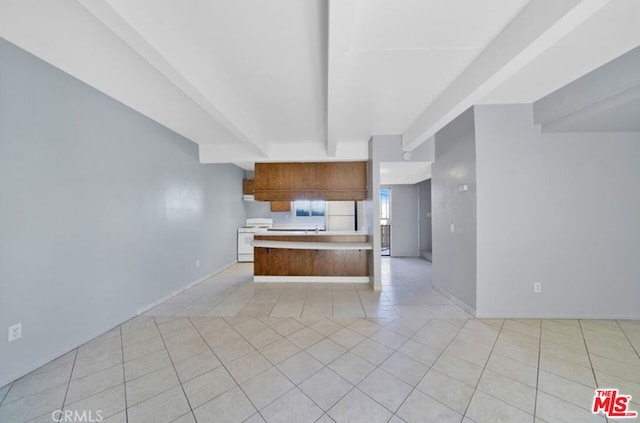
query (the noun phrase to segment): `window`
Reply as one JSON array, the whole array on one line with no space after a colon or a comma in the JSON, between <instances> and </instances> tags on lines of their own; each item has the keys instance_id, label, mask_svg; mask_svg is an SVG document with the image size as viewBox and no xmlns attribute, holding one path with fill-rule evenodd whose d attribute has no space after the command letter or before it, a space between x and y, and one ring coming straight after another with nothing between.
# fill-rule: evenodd
<instances>
[{"instance_id":1,"label":"window","mask_svg":"<svg viewBox=\"0 0 640 423\"><path fill-rule=\"evenodd\" d=\"M381 236L381 256L390 256L390 244L391 216L390 217L391 209L390 205L391 199L391 190L388 188L380 188L380 214Z\"/></svg>"},{"instance_id":2,"label":"window","mask_svg":"<svg viewBox=\"0 0 640 423\"><path fill-rule=\"evenodd\" d=\"M325 216L325 201L321 200L295 200L294 204L296 216L306 217L311 216Z\"/></svg>"},{"instance_id":3,"label":"window","mask_svg":"<svg viewBox=\"0 0 640 423\"><path fill-rule=\"evenodd\" d=\"M381 225L386 225L390 223L390 200L391 194L389 188L380 188L380 213Z\"/></svg>"}]
</instances>

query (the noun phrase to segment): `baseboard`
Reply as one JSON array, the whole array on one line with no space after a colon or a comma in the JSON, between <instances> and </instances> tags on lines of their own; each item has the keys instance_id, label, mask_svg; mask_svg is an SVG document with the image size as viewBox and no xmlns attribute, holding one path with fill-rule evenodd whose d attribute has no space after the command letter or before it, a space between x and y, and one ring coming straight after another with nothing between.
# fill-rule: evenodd
<instances>
[{"instance_id":1,"label":"baseboard","mask_svg":"<svg viewBox=\"0 0 640 423\"><path fill-rule=\"evenodd\" d=\"M136 316L140 315L153 308L159 305L180 294L198 284L210 278L216 274L221 272L238 263L237 261L232 261L234 262L229 263L209 274L180 288L165 296L149 304L142 307L138 308L136 312Z\"/></svg>"},{"instance_id":2,"label":"baseboard","mask_svg":"<svg viewBox=\"0 0 640 423\"><path fill-rule=\"evenodd\" d=\"M437 285L432 283L432 288L454 304L455 305L463 310L472 316L476 317L476 310L470 306L463 302L453 295L447 291L443 289Z\"/></svg>"},{"instance_id":3,"label":"baseboard","mask_svg":"<svg viewBox=\"0 0 640 423\"><path fill-rule=\"evenodd\" d=\"M576 319L585 320L640 320L640 316L629 316L605 314L566 314L562 313L558 314L539 314L517 313L506 314L504 313L487 313L477 312L475 317L479 319L546 319L569 320L578 320Z\"/></svg>"},{"instance_id":4,"label":"baseboard","mask_svg":"<svg viewBox=\"0 0 640 423\"><path fill-rule=\"evenodd\" d=\"M420 251L420 256L427 261L432 263L432 251L431 251L424 250Z\"/></svg>"}]
</instances>

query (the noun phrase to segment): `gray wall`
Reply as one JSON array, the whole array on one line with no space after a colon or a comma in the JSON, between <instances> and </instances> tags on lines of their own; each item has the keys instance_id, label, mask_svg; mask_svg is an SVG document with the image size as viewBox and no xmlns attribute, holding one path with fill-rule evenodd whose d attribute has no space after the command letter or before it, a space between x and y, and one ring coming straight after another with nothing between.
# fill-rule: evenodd
<instances>
[{"instance_id":1,"label":"gray wall","mask_svg":"<svg viewBox=\"0 0 640 423\"><path fill-rule=\"evenodd\" d=\"M390 187L391 191L391 255L398 257L415 257L419 256L420 235L419 226L419 210L418 189L417 185L395 185Z\"/></svg>"},{"instance_id":2,"label":"gray wall","mask_svg":"<svg viewBox=\"0 0 640 423\"><path fill-rule=\"evenodd\" d=\"M432 247L431 210L431 179L428 179L417 184L419 191L419 210L420 214L419 218L420 224L420 251L432 251Z\"/></svg>"},{"instance_id":3,"label":"gray wall","mask_svg":"<svg viewBox=\"0 0 640 423\"><path fill-rule=\"evenodd\" d=\"M640 184L640 133L587 133L541 134L538 127L533 125L531 105L507 105L503 106L479 106L475 107L476 123L478 202L478 316L484 316L640 318ZM536 281L542 283L542 293L534 294L533 285ZM434 253L440 253L440 245L434 243ZM434 269L439 263L434 260Z\"/></svg>"},{"instance_id":4,"label":"gray wall","mask_svg":"<svg viewBox=\"0 0 640 423\"><path fill-rule=\"evenodd\" d=\"M247 218L267 218L272 217L272 214L278 214L281 212L273 213L270 210L270 202L254 201L246 201L243 203Z\"/></svg>"},{"instance_id":5,"label":"gray wall","mask_svg":"<svg viewBox=\"0 0 640 423\"><path fill-rule=\"evenodd\" d=\"M236 258L236 229L244 220L244 209L240 194L243 171L232 165L202 165L198 163L196 145L12 45L0 39L0 331L0 386L29 371L135 315L138 309L234 262ZM24 337L8 345L6 341L6 327L22 321Z\"/></svg>"},{"instance_id":6,"label":"gray wall","mask_svg":"<svg viewBox=\"0 0 640 423\"><path fill-rule=\"evenodd\" d=\"M472 308L476 309L476 159L473 109L469 109L436 134L435 139L435 153L436 159L432 166L432 220L433 242L433 283ZM461 193L457 187L464 184L468 185L469 190ZM454 224L454 233L449 227Z\"/></svg>"}]
</instances>

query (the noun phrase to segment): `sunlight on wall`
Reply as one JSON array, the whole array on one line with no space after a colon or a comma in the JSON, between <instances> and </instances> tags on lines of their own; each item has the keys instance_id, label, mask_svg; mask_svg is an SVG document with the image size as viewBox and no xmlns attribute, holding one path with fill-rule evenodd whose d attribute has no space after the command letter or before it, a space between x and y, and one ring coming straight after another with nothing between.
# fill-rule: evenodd
<instances>
[{"instance_id":1,"label":"sunlight on wall","mask_svg":"<svg viewBox=\"0 0 640 423\"><path fill-rule=\"evenodd\" d=\"M201 214L203 206L203 194L201 188L193 186L183 185L175 185L168 188L165 193L165 215L168 220L181 220L193 217L197 217Z\"/></svg>"}]
</instances>

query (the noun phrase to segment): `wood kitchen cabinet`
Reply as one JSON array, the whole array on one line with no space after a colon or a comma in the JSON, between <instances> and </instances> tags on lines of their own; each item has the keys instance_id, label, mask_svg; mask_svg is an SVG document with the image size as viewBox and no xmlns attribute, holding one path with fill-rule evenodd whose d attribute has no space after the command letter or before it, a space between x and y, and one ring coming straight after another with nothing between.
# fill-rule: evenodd
<instances>
[{"instance_id":1,"label":"wood kitchen cabinet","mask_svg":"<svg viewBox=\"0 0 640 423\"><path fill-rule=\"evenodd\" d=\"M320 250L298 249L254 248L254 276L341 276L345 277L356 276L369 276L368 264L371 251L347 250Z\"/></svg>"},{"instance_id":2,"label":"wood kitchen cabinet","mask_svg":"<svg viewBox=\"0 0 640 423\"><path fill-rule=\"evenodd\" d=\"M271 212L287 212L291 211L291 202L289 201L272 201L270 207Z\"/></svg>"},{"instance_id":3,"label":"wood kitchen cabinet","mask_svg":"<svg viewBox=\"0 0 640 423\"><path fill-rule=\"evenodd\" d=\"M244 179L243 182L243 195L254 195L255 181L254 179Z\"/></svg>"},{"instance_id":4,"label":"wood kitchen cabinet","mask_svg":"<svg viewBox=\"0 0 640 423\"><path fill-rule=\"evenodd\" d=\"M332 249L314 248L306 249L294 248L254 247L254 276L327 276L358 277L369 276L369 263L371 256L371 250L357 249L341 249L332 245ZM350 243L369 243L369 235L275 235L255 234L254 239L258 241L275 241L319 245L325 243L334 243L346 245Z\"/></svg>"},{"instance_id":5,"label":"wood kitchen cabinet","mask_svg":"<svg viewBox=\"0 0 640 423\"><path fill-rule=\"evenodd\" d=\"M261 201L291 201L299 199L338 200L364 200L367 196L367 162L312 162L310 163L256 163L255 170L255 199Z\"/></svg>"}]
</instances>

